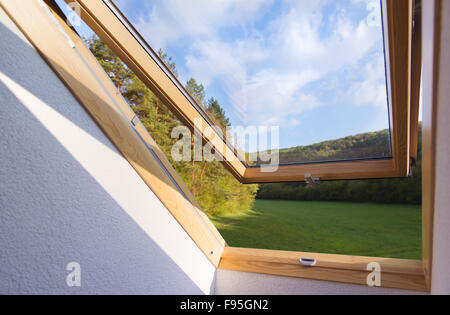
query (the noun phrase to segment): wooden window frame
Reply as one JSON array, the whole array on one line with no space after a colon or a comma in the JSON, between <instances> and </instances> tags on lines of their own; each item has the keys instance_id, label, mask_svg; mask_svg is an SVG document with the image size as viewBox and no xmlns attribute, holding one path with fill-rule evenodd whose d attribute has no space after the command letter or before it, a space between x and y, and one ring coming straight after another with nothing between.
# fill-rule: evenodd
<instances>
[{"instance_id":1,"label":"wooden window frame","mask_svg":"<svg viewBox=\"0 0 450 315\"><path fill-rule=\"evenodd\" d=\"M210 126L207 116L188 94L159 58L112 1L106 0L64 0L68 3L75 2L79 4L81 18L174 113L180 121L193 131L197 130L203 137L203 141L211 143L217 153L222 156L224 165L241 183L294 182L304 181L306 173L324 180L333 180L406 177L410 174L411 159L410 150L417 141L417 130L411 122L411 112L417 112L411 105L411 85L412 77L416 78L416 73L412 74L413 0L382 0L386 27L386 52L388 56L389 72L388 84L390 93L391 132L392 158L310 163L302 163L290 165L280 165L275 172L266 172L260 167L247 166L238 158L239 150L224 142L220 131L204 134L203 129ZM201 131L195 126L194 121L202 121Z\"/></svg>"},{"instance_id":2,"label":"wooden window frame","mask_svg":"<svg viewBox=\"0 0 450 315\"><path fill-rule=\"evenodd\" d=\"M428 0L421 3L420 23L414 34L420 34L420 37L415 39L413 57L413 64L418 72L422 64L424 70L423 79L424 84L423 106L422 139L422 260L410 260L383 258L296 252L225 247L219 267L221 269L293 277L349 283L365 285L368 274L366 268L368 263L375 262L380 263L382 274L382 287L430 292L432 271L435 182L436 170L436 141L439 65L441 50L441 16L442 0ZM317 264L313 268L300 266L298 260L302 257L316 258ZM410 116L418 117L420 92L416 90L411 92L415 105L412 109L416 112ZM412 80L416 89L420 88L420 75L413 73ZM417 140L413 140L410 146L417 148ZM416 126L412 134L418 132L418 123L413 122ZM427 44L422 46L422 38L427 39Z\"/></svg>"},{"instance_id":3,"label":"wooden window frame","mask_svg":"<svg viewBox=\"0 0 450 315\"><path fill-rule=\"evenodd\" d=\"M135 115L118 93L111 81L79 38L58 14L58 9L51 0L45 0L56 19L70 39L72 43L68 44L67 39L38 2L42 0L0 0L0 6L19 28L102 129L108 137L172 214L214 266L223 269L366 285L367 267L368 262L379 262L382 269L382 286L387 287L423 291L430 291L433 222L435 165L436 101L435 91L430 92L430 103L424 104L423 137L423 256L423 260L409 260L365 257L238 248L228 247L220 234L205 214L164 155L142 125L137 125L134 129L129 122ZM439 71L435 61L439 55L440 41L439 32L440 28L439 13L441 0L428 0L427 5L432 7L433 15L429 13L423 27L432 45L432 50L424 57L423 65L431 69L425 79L434 81ZM310 268L301 266L297 260L301 257L312 257L317 259L317 266ZM410 89L404 88L395 95L410 98ZM390 5L401 7L400 0L394 0ZM406 171L409 163L402 162L402 172ZM403 130L410 130L410 125L405 122ZM403 143L403 148L410 146L409 138L407 143ZM404 77L407 81L412 80L408 71L408 78ZM372 172L377 172L376 167L372 165ZM195 211L185 211L191 207Z\"/></svg>"},{"instance_id":4,"label":"wooden window frame","mask_svg":"<svg viewBox=\"0 0 450 315\"><path fill-rule=\"evenodd\" d=\"M420 100L421 96L420 92L421 90L422 68L422 16L421 12L422 4L422 0L413 0L413 30L411 54L412 61L411 62L411 114L410 122L411 120L410 132L411 136L410 141L410 156L411 160L410 162L411 166L415 166L418 158L418 141Z\"/></svg>"}]
</instances>

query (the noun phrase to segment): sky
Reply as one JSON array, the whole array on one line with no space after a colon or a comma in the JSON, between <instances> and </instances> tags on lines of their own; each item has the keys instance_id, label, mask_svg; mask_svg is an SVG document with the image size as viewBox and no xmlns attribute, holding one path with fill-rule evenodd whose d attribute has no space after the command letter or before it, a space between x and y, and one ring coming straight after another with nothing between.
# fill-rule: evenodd
<instances>
[{"instance_id":1,"label":"sky","mask_svg":"<svg viewBox=\"0 0 450 315\"><path fill-rule=\"evenodd\" d=\"M369 131L375 131L389 128L380 0L162 0L113 0L155 51L161 48L175 61L181 83L192 77L205 86L207 97L215 97L223 107L233 126L279 126L281 148L310 144Z\"/></svg>"}]
</instances>

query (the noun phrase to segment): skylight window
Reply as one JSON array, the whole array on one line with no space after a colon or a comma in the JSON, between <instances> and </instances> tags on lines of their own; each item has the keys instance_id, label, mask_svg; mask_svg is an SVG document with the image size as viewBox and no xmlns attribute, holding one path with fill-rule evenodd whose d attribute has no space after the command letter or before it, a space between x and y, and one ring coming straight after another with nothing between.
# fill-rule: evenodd
<instances>
[{"instance_id":1,"label":"skylight window","mask_svg":"<svg viewBox=\"0 0 450 315\"><path fill-rule=\"evenodd\" d=\"M110 0L88 2L78 0L81 17L108 46L191 132L186 143L194 145L181 151L191 153L190 160L206 159L212 157L222 162L235 177L243 183L284 182L304 181L308 177L325 180L406 177L417 158L418 100L415 91L420 78L420 57L417 53L420 41L414 40L412 3L408 1L369 0L365 1L180 1L174 0L145 2Z\"/></svg>"},{"instance_id":2,"label":"skylight window","mask_svg":"<svg viewBox=\"0 0 450 315\"><path fill-rule=\"evenodd\" d=\"M356 1L270 1L207 1L159 0L146 2L114 0L118 7L155 51L162 49L176 61L179 82L186 83L193 77L196 83L204 85L206 97L195 101L205 108L210 97L216 99L228 117L234 146L245 152L247 166L252 166L272 162L257 155L262 151L279 149L279 164L284 164L392 157L383 33L382 8L380 0ZM326 141L347 137L337 148ZM369 132L376 132L375 142L366 141Z\"/></svg>"}]
</instances>

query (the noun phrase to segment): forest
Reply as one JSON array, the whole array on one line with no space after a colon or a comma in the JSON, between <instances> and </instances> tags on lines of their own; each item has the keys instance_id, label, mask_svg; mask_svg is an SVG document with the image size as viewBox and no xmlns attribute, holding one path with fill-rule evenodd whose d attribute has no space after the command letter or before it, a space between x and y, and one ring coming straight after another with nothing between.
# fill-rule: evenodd
<instances>
[{"instance_id":1,"label":"forest","mask_svg":"<svg viewBox=\"0 0 450 315\"><path fill-rule=\"evenodd\" d=\"M173 162L171 151L173 144L178 140L171 137L172 129L182 124L175 116L155 95L96 35L85 40L91 51L142 122L205 211L210 217L231 213L237 213L251 209L255 198L314 201L342 201L421 204L421 172L420 159L415 168L411 178L395 179L323 182L315 190L303 183L270 184L256 185L243 185L230 174L220 162L194 161ZM280 162L283 163L347 159L378 156L377 157L389 156L389 134L387 130L383 130L310 145L280 150ZM187 91L208 114L219 128L225 130L230 124L229 119L217 99L213 97L207 99L204 86L191 77L184 85ZM172 73L178 77L175 61L160 49L158 55Z\"/></svg>"},{"instance_id":2,"label":"forest","mask_svg":"<svg viewBox=\"0 0 450 315\"><path fill-rule=\"evenodd\" d=\"M375 158L390 157L390 151L389 132L387 129L382 131L365 133L334 140L330 140L306 146L299 146L280 150L280 163L310 162L343 160L367 158Z\"/></svg>"}]
</instances>

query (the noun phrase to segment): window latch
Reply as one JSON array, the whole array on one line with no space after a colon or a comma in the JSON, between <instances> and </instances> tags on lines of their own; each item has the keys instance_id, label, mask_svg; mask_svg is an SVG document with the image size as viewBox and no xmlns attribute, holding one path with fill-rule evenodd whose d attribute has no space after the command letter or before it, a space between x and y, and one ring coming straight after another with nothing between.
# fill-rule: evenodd
<instances>
[{"instance_id":1,"label":"window latch","mask_svg":"<svg viewBox=\"0 0 450 315\"><path fill-rule=\"evenodd\" d=\"M305 182L311 186L313 188L317 188L318 184L320 180L320 178L316 177L312 177L311 174L307 173L306 175L305 173Z\"/></svg>"}]
</instances>

